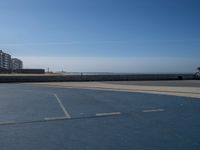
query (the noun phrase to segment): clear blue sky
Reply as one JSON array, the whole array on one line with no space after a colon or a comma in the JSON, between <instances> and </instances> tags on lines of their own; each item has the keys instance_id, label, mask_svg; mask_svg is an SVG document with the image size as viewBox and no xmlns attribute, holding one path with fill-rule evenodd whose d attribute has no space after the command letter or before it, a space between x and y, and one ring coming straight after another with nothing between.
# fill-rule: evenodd
<instances>
[{"instance_id":1,"label":"clear blue sky","mask_svg":"<svg viewBox=\"0 0 200 150\"><path fill-rule=\"evenodd\" d=\"M26 60L25 66L30 67L46 67L51 66L53 71L61 69L73 71L103 71L104 66L106 71L125 72L141 72L150 67L155 68L150 71L162 72L162 64L166 67L164 70L175 72L190 72L200 65L200 0L0 0L0 49ZM86 63L81 66L87 59L92 60L87 63L97 63L96 68ZM61 59L68 65L60 67L57 59ZM37 65L38 61L42 61L43 57L47 60L45 65ZM106 64L102 62L106 60L110 60L110 68L106 68ZM125 59L127 62L119 68L116 68L119 62L123 63ZM180 68L180 70L173 68L173 66ZM134 60L137 60L137 67L135 64ZM72 63L73 59L78 62ZM144 66L141 70L139 66ZM98 66L102 68L98 70ZM175 65L171 62L174 61Z\"/></svg>"}]
</instances>

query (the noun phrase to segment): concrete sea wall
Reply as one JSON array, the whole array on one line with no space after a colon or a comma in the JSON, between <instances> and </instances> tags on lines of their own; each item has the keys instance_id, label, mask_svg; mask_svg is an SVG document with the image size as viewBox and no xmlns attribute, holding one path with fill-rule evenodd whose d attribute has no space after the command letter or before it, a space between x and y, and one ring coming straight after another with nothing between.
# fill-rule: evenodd
<instances>
[{"instance_id":1,"label":"concrete sea wall","mask_svg":"<svg viewBox=\"0 0 200 150\"><path fill-rule=\"evenodd\" d=\"M1 75L0 78L0 83L5 83L28 82L66 82L75 81L79 82L84 81L137 81L141 80L145 81L150 80L190 80L195 79L195 78L194 74L134 74L132 75L20 75Z\"/></svg>"}]
</instances>

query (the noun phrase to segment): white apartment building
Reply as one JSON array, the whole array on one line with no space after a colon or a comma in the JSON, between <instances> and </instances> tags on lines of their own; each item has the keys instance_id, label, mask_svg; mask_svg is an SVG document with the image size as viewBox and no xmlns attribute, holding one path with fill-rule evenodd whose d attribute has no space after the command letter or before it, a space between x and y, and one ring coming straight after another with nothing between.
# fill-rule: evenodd
<instances>
[{"instance_id":1,"label":"white apartment building","mask_svg":"<svg viewBox=\"0 0 200 150\"><path fill-rule=\"evenodd\" d=\"M7 69L11 69L11 55L3 52L4 51L0 50L0 68Z\"/></svg>"}]
</instances>

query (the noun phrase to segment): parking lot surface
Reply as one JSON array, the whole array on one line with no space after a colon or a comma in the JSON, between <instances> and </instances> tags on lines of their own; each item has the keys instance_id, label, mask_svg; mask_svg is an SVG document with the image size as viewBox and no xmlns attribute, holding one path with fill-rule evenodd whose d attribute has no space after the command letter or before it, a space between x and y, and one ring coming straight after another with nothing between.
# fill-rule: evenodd
<instances>
[{"instance_id":1,"label":"parking lot surface","mask_svg":"<svg viewBox=\"0 0 200 150\"><path fill-rule=\"evenodd\" d=\"M112 149L119 150L129 149L146 150L189 150L199 150L200 144L200 99L197 98L148 93L121 91L116 91L92 89L54 87L46 87L37 85L17 84L0 84L0 149L3 150L81 150L108 150Z\"/></svg>"}]
</instances>

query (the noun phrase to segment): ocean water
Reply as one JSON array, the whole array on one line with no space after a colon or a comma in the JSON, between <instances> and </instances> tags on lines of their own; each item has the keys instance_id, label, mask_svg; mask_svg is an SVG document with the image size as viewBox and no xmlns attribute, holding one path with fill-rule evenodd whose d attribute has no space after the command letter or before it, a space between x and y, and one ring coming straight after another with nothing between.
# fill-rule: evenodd
<instances>
[{"instance_id":1,"label":"ocean water","mask_svg":"<svg viewBox=\"0 0 200 150\"><path fill-rule=\"evenodd\" d=\"M154 74L158 74L156 75L161 74L194 74L192 73L139 73L125 72L59 72L59 74L66 75L143 75L147 74L145 75Z\"/></svg>"}]
</instances>

